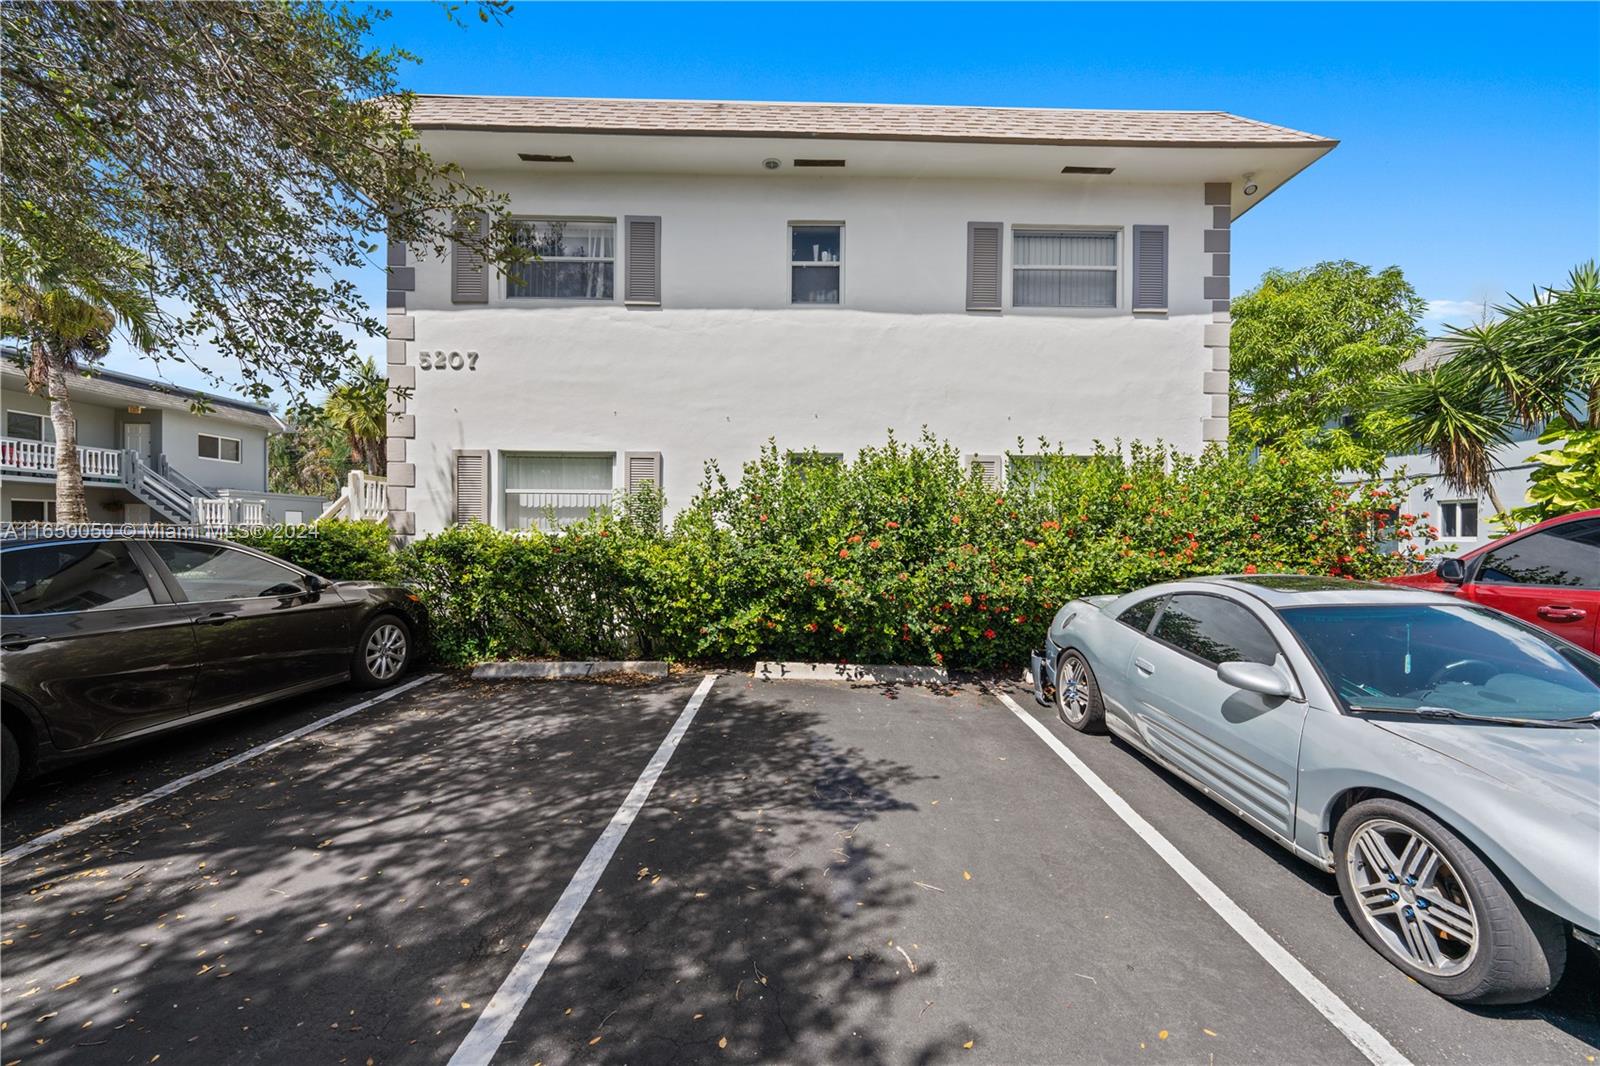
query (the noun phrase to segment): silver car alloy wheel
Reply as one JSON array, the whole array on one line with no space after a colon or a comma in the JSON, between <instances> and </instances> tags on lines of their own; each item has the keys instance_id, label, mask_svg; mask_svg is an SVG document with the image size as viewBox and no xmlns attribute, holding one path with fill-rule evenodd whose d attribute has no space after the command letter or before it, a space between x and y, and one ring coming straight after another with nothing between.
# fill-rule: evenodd
<instances>
[{"instance_id":1,"label":"silver car alloy wheel","mask_svg":"<svg viewBox=\"0 0 1600 1066\"><path fill-rule=\"evenodd\" d=\"M374 629L369 637L364 653L365 663L370 674L377 680L389 680L396 676L404 665L406 654L406 635L402 628L394 622L385 622Z\"/></svg>"},{"instance_id":2,"label":"silver car alloy wheel","mask_svg":"<svg viewBox=\"0 0 1600 1066\"><path fill-rule=\"evenodd\" d=\"M1345 859L1353 892L1363 919L1391 949L1420 969L1441 976L1457 974L1472 964L1480 935L1473 904L1459 876L1434 843L1407 825L1388 819L1373 819L1360 824L1352 835Z\"/></svg>"},{"instance_id":3,"label":"silver car alloy wheel","mask_svg":"<svg viewBox=\"0 0 1600 1066\"><path fill-rule=\"evenodd\" d=\"M1089 712L1089 688L1087 667L1081 658L1074 657L1061 664L1068 668L1067 677L1057 676L1056 697L1058 709L1071 722L1081 722Z\"/></svg>"}]
</instances>

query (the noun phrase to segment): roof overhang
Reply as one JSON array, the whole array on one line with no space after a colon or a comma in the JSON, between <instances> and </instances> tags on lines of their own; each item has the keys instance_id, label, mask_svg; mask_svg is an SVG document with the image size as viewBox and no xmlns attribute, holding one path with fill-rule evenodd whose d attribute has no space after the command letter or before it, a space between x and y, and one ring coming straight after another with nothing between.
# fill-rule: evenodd
<instances>
[{"instance_id":1,"label":"roof overhang","mask_svg":"<svg viewBox=\"0 0 1600 1066\"><path fill-rule=\"evenodd\" d=\"M916 179L991 179L1053 183L1065 189L1082 190L1099 183L1177 184L1228 183L1234 187L1232 214L1237 217L1328 152L1338 142L1260 143L1018 143L1014 141L749 135L607 131L557 132L523 128L453 128L441 123L418 131L429 152L481 178L501 171L533 176L584 174L675 174L747 176L778 182L788 178L822 182L849 177ZM795 168L795 158L845 159L845 167ZM572 163L525 162L522 155L572 156ZM1112 168L1111 174L1062 174L1062 167ZM1259 187L1252 197L1242 194L1247 177ZM777 169L765 169L766 160L778 160Z\"/></svg>"},{"instance_id":2,"label":"roof overhang","mask_svg":"<svg viewBox=\"0 0 1600 1066\"><path fill-rule=\"evenodd\" d=\"M284 432L286 427L274 414L264 408L201 392L186 392L176 387L153 382L141 383L130 376L108 373L74 377L69 386L70 396L76 400L118 407L136 406L195 413L192 406L197 402L207 405L201 416L235 424L254 427L273 433ZM26 388L26 373L9 359L0 360L0 372L7 390Z\"/></svg>"}]
</instances>

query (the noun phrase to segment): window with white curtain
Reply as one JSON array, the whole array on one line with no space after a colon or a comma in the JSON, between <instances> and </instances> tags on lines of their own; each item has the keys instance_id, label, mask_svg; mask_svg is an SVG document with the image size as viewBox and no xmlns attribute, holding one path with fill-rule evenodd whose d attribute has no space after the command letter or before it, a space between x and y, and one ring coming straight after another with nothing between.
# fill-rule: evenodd
<instances>
[{"instance_id":1,"label":"window with white curtain","mask_svg":"<svg viewBox=\"0 0 1600 1066\"><path fill-rule=\"evenodd\" d=\"M538 529L550 531L587 517L594 511L609 506L612 498L614 454L513 453L503 456L502 482L505 497L504 524L507 529Z\"/></svg>"},{"instance_id":2,"label":"window with white curtain","mask_svg":"<svg viewBox=\"0 0 1600 1066\"><path fill-rule=\"evenodd\" d=\"M1013 233L1013 307L1112 308L1117 306L1118 272L1117 233L1084 231L1014 228Z\"/></svg>"},{"instance_id":3,"label":"window with white curtain","mask_svg":"<svg viewBox=\"0 0 1600 1066\"><path fill-rule=\"evenodd\" d=\"M517 246L532 252L537 258L509 268L507 275L507 297L530 298L608 301L613 299L615 263L615 223L611 221L544 219L517 221L514 240Z\"/></svg>"}]
</instances>

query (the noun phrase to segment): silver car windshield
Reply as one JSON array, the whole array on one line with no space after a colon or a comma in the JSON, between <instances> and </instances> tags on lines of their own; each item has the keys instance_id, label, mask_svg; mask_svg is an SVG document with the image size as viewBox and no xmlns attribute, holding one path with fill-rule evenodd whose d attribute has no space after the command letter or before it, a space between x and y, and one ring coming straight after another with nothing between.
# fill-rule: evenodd
<instances>
[{"instance_id":1,"label":"silver car windshield","mask_svg":"<svg viewBox=\"0 0 1600 1066\"><path fill-rule=\"evenodd\" d=\"M1284 608L1279 613L1315 659L1347 710L1450 711L1456 716L1541 721L1574 721L1600 714L1600 659L1536 628L1481 608L1446 604L1367 604Z\"/></svg>"}]
</instances>

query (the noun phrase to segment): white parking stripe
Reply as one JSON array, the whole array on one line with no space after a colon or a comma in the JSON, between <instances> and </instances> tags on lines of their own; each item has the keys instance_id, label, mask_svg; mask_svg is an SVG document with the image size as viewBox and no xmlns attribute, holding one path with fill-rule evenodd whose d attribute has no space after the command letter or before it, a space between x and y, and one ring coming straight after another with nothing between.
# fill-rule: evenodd
<instances>
[{"instance_id":1,"label":"white parking stripe","mask_svg":"<svg viewBox=\"0 0 1600 1066\"><path fill-rule=\"evenodd\" d=\"M707 673L659 747L514 966L449 1061L449 1066L484 1066L492 1060L541 979L688 728L713 685L716 675Z\"/></svg>"},{"instance_id":2,"label":"white parking stripe","mask_svg":"<svg viewBox=\"0 0 1600 1066\"><path fill-rule=\"evenodd\" d=\"M176 779L135 798L75 821L37 837L0 854L0 868L59 841L78 834L108 820L123 816L159 799L173 794L195 783L260 756L300 738L434 679L438 675L425 675L305 725L206 768Z\"/></svg>"},{"instance_id":3,"label":"white parking stripe","mask_svg":"<svg viewBox=\"0 0 1600 1066\"><path fill-rule=\"evenodd\" d=\"M1293 956L1131 806L1046 727L1003 692L997 692L998 699L1046 744L1089 788L1199 895L1211 908L1375 1066L1411 1066L1408 1059Z\"/></svg>"}]
</instances>

